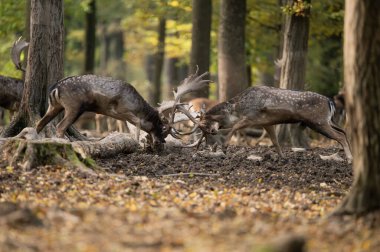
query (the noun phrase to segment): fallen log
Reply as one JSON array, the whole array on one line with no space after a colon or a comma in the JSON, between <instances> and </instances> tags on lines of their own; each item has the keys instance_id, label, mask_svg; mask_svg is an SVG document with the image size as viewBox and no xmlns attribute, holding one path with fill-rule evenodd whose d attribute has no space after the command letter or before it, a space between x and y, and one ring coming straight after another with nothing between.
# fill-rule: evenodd
<instances>
[{"instance_id":1,"label":"fallen log","mask_svg":"<svg viewBox=\"0 0 380 252\"><path fill-rule=\"evenodd\" d=\"M129 153L137 151L139 147L138 143L127 134L121 133L112 133L108 136L98 141L81 141L71 142L65 139L53 138L46 138L40 139L33 128L25 128L17 137L0 139L0 149L2 158L6 160L10 166L19 166L25 169L30 169L46 165L60 165L78 168L87 173L92 173L99 168L92 158L95 157L108 157L123 153Z\"/></svg>"}]
</instances>

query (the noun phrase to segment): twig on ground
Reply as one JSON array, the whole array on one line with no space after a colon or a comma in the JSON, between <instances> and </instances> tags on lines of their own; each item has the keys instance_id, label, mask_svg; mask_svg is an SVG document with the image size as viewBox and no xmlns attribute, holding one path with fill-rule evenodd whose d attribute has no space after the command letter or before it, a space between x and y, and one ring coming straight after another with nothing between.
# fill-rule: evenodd
<instances>
[{"instance_id":1,"label":"twig on ground","mask_svg":"<svg viewBox=\"0 0 380 252\"><path fill-rule=\"evenodd\" d=\"M219 176L219 174L203 173L195 173L197 172L193 173L192 172L188 173L182 173L168 174L158 175L159 176L166 177L183 176L187 176L185 175L192 176Z\"/></svg>"}]
</instances>

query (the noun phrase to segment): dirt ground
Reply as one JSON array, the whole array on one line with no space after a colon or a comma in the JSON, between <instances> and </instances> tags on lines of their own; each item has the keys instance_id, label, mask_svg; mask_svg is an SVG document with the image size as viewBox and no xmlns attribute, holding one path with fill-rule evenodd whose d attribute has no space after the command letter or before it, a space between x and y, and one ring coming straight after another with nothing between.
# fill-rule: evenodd
<instances>
[{"instance_id":1,"label":"dirt ground","mask_svg":"<svg viewBox=\"0 0 380 252\"><path fill-rule=\"evenodd\" d=\"M272 147L265 146L249 147L229 147L227 155L220 157L205 157L191 149L171 149L158 154L141 150L132 154L96 160L104 169L96 177L64 167L47 166L25 171L0 162L0 251L284 251L285 246L299 247L303 244L306 251L380 251L379 214L373 214L371 221L351 217L327 218L347 192L352 182L352 167L344 161L323 161L318 154L329 155L337 152L344 158L344 152L330 144L326 147L315 147L305 152L294 152L285 147L285 159L280 158ZM262 160L246 159L251 155L261 156Z\"/></svg>"}]
</instances>

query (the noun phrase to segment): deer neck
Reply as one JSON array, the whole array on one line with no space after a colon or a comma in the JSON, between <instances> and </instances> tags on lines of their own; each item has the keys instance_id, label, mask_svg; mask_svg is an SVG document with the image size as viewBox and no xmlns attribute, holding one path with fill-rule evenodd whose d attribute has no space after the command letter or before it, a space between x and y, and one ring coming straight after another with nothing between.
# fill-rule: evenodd
<instances>
[{"instance_id":1,"label":"deer neck","mask_svg":"<svg viewBox=\"0 0 380 252\"><path fill-rule=\"evenodd\" d=\"M150 132L158 128L162 128L163 124L162 120L161 119L157 110L149 105L150 104L145 104L147 105L144 110L144 112L140 117L140 122L141 129L147 132Z\"/></svg>"}]
</instances>

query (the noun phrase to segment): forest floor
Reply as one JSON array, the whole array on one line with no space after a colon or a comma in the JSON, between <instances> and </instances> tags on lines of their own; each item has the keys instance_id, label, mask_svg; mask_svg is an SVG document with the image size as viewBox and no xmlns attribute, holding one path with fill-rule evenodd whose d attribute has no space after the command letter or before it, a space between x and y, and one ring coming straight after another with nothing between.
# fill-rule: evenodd
<instances>
[{"instance_id":1,"label":"forest floor","mask_svg":"<svg viewBox=\"0 0 380 252\"><path fill-rule=\"evenodd\" d=\"M206 157L194 154L194 150L186 149L171 150L158 154L141 151L108 159L95 160L105 169L96 176L90 176L79 171L57 166L44 166L29 171L7 166L4 161L0 161L0 251L285 251L283 246L296 246L305 243L305 251L380 251L380 241L379 214L374 214L371 220L351 217L337 218L328 218L348 191L352 181L352 167L344 161L326 161L320 159L319 154L329 155L339 151L340 156L345 156L342 151L330 145L330 147L315 147L305 152L295 152L285 148L286 159L279 158L273 148L265 146L249 147L229 147L227 155L222 157ZM260 160L246 159L252 154L264 158ZM287 251L297 251L291 248Z\"/></svg>"}]
</instances>

